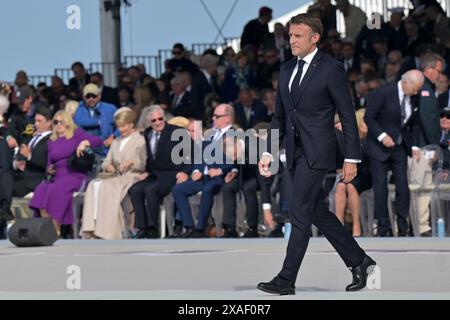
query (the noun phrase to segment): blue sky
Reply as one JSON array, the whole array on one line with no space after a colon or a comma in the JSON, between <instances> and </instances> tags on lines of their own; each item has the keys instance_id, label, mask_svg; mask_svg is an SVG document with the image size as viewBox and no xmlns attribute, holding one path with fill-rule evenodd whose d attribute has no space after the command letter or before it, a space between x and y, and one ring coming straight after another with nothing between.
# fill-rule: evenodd
<instances>
[{"instance_id":1,"label":"blue sky","mask_svg":"<svg viewBox=\"0 0 450 320\"><path fill-rule=\"evenodd\" d=\"M0 60L0 80L12 81L17 70L24 69L31 75L45 75L52 74L54 68L69 67L72 62L79 60L86 64L100 61L100 42L99 0L17 0L11 1L1 0L0 27L2 31L2 40ZM123 55L136 54L149 55L156 54L158 49L170 48L173 43L178 41L188 45L194 42L212 42L218 33L202 6L200 0L130 0L135 5L123 14ZM240 36L243 27L247 21L257 16L258 8L266 4L273 8L275 17L281 16L308 1L302 0L240 0L223 32L225 36ZM235 0L204 0L220 26L222 24ZM81 30L67 30L66 25L67 15L66 10L69 5L78 5L81 9ZM130 25L133 34L130 40Z\"/></svg>"}]
</instances>

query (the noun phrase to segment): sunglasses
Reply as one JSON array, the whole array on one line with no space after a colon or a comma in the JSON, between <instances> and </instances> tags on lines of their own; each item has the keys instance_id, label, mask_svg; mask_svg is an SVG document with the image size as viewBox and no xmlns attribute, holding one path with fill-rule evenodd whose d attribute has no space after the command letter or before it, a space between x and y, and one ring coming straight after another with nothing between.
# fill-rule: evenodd
<instances>
[{"instance_id":1,"label":"sunglasses","mask_svg":"<svg viewBox=\"0 0 450 320\"><path fill-rule=\"evenodd\" d=\"M96 99L97 97L98 96L93 94L89 94L84 97L87 99Z\"/></svg>"},{"instance_id":2,"label":"sunglasses","mask_svg":"<svg viewBox=\"0 0 450 320\"><path fill-rule=\"evenodd\" d=\"M157 121L162 121L165 119L163 118L155 118L157 119L152 119L151 122L154 123L159 122Z\"/></svg>"},{"instance_id":3,"label":"sunglasses","mask_svg":"<svg viewBox=\"0 0 450 320\"><path fill-rule=\"evenodd\" d=\"M53 125L56 125L54 126L59 125L64 125L64 121L60 120L53 120Z\"/></svg>"},{"instance_id":4,"label":"sunglasses","mask_svg":"<svg viewBox=\"0 0 450 320\"><path fill-rule=\"evenodd\" d=\"M445 118L450 120L450 114L442 114L441 113L440 118Z\"/></svg>"},{"instance_id":5,"label":"sunglasses","mask_svg":"<svg viewBox=\"0 0 450 320\"><path fill-rule=\"evenodd\" d=\"M180 55L184 52L178 51L172 51L172 54L175 55Z\"/></svg>"},{"instance_id":6,"label":"sunglasses","mask_svg":"<svg viewBox=\"0 0 450 320\"><path fill-rule=\"evenodd\" d=\"M219 119L225 117L229 116L227 115L217 115L215 114L214 113L213 118Z\"/></svg>"}]
</instances>

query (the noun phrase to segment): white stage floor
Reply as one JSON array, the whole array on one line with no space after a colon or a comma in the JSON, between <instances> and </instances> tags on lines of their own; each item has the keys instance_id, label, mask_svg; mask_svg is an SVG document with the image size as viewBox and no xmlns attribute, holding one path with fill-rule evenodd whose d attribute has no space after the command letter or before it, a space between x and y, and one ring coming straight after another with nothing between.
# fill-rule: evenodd
<instances>
[{"instance_id":1,"label":"white stage floor","mask_svg":"<svg viewBox=\"0 0 450 320\"><path fill-rule=\"evenodd\" d=\"M313 238L311 242L296 284L297 291L295 296L282 297L274 296L256 290L257 283L270 280L279 270L282 264L287 243L281 239L228 240L214 239L187 240L101 241L58 241L53 247L16 249L10 242L0 242L0 300L11 299L141 299L176 300L215 300L230 299L235 300L334 299L450 299L450 238L444 239L393 238L387 239L368 238L357 240L377 262L381 272L381 290L366 290L355 293L346 293L344 289L351 280L351 274L326 240L321 238ZM68 290L68 281L69 287L80 284L81 290ZM67 274L70 266L75 266L76 273Z\"/></svg>"}]
</instances>

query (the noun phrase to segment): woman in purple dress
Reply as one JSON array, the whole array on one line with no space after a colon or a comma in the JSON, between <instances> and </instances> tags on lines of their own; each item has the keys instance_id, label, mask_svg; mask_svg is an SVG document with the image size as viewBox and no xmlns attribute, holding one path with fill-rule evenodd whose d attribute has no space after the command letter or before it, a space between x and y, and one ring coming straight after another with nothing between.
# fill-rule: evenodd
<instances>
[{"instance_id":1,"label":"woman in purple dress","mask_svg":"<svg viewBox=\"0 0 450 320\"><path fill-rule=\"evenodd\" d=\"M79 154L83 153L85 149L91 146L96 147L100 146L103 142L100 138L89 135L75 125L70 115L65 111L58 111L53 118L53 131L48 143L48 173L53 176L52 181L43 181L36 189L34 195L30 203L30 208L40 211L40 217L51 217L59 235L61 225L69 225L73 224L72 203L73 192L78 192L83 183L87 178L86 174L71 170L68 166L68 160L75 151Z\"/></svg>"}]
</instances>

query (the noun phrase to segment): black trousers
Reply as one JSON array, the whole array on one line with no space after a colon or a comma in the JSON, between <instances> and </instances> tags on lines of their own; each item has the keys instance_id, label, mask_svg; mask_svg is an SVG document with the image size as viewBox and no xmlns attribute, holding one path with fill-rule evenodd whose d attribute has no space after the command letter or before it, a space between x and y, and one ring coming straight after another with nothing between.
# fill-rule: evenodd
<instances>
[{"instance_id":1,"label":"black trousers","mask_svg":"<svg viewBox=\"0 0 450 320\"><path fill-rule=\"evenodd\" d=\"M157 228L158 224L158 218L160 209L159 205L161 200L171 192L170 187L166 184L160 184L156 178L151 178L137 183L131 187L128 193L131 199L135 212L135 227L142 230L150 227Z\"/></svg>"},{"instance_id":2,"label":"black trousers","mask_svg":"<svg viewBox=\"0 0 450 320\"><path fill-rule=\"evenodd\" d=\"M221 191L222 191L224 207L223 205L223 224L227 226L232 230L236 230L236 217L237 205L236 196L239 191L239 180L240 179L236 178L229 183L223 184Z\"/></svg>"},{"instance_id":3,"label":"black trousers","mask_svg":"<svg viewBox=\"0 0 450 320\"><path fill-rule=\"evenodd\" d=\"M24 179L22 174L17 174L10 170L0 172L0 208L11 208L12 198L15 197L23 197L33 191L33 190L27 187Z\"/></svg>"},{"instance_id":4,"label":"black trousers","mask_svg":"<svg viewBox=\"0 0 450 320\"><path fill-rule=\"evenodd\" d=\"M289 212L292 229L288 245L286 257L281 272L278 274L283 278L295 282L311 236L311 226L313 224L321 231L343 260L347 267L354 267L360 264L365 257L365 253L359 246L349 232L347 232L334 213L330 212L326 202L326 195L322 187L322 183L328 171L310 168L304 156L301 156L295 159L295 168L293 171L293 182L294 186L290 203L290 208Z\"/></svg>"},{"instance_id":5,"label":"black trousers","mask_svg":"<svg viewBox=\"0 0 450 320\"><path fill-rule=\"evenodd\" d=\"M409 215L410 205L410 193L407 176L407 155L403 146L396 146L392 154L389 159L385 161L380 161L370 158L370 167L374 193L375 209L375 216L378 221L378 232L382 233L393 229L389 220L388 205L388 171L391 167L393 174L394 182L396 189L396 199L395 203L397 222L399 233L406 234L408 227L407 219Z\"/></svg>"}]
</instances>

